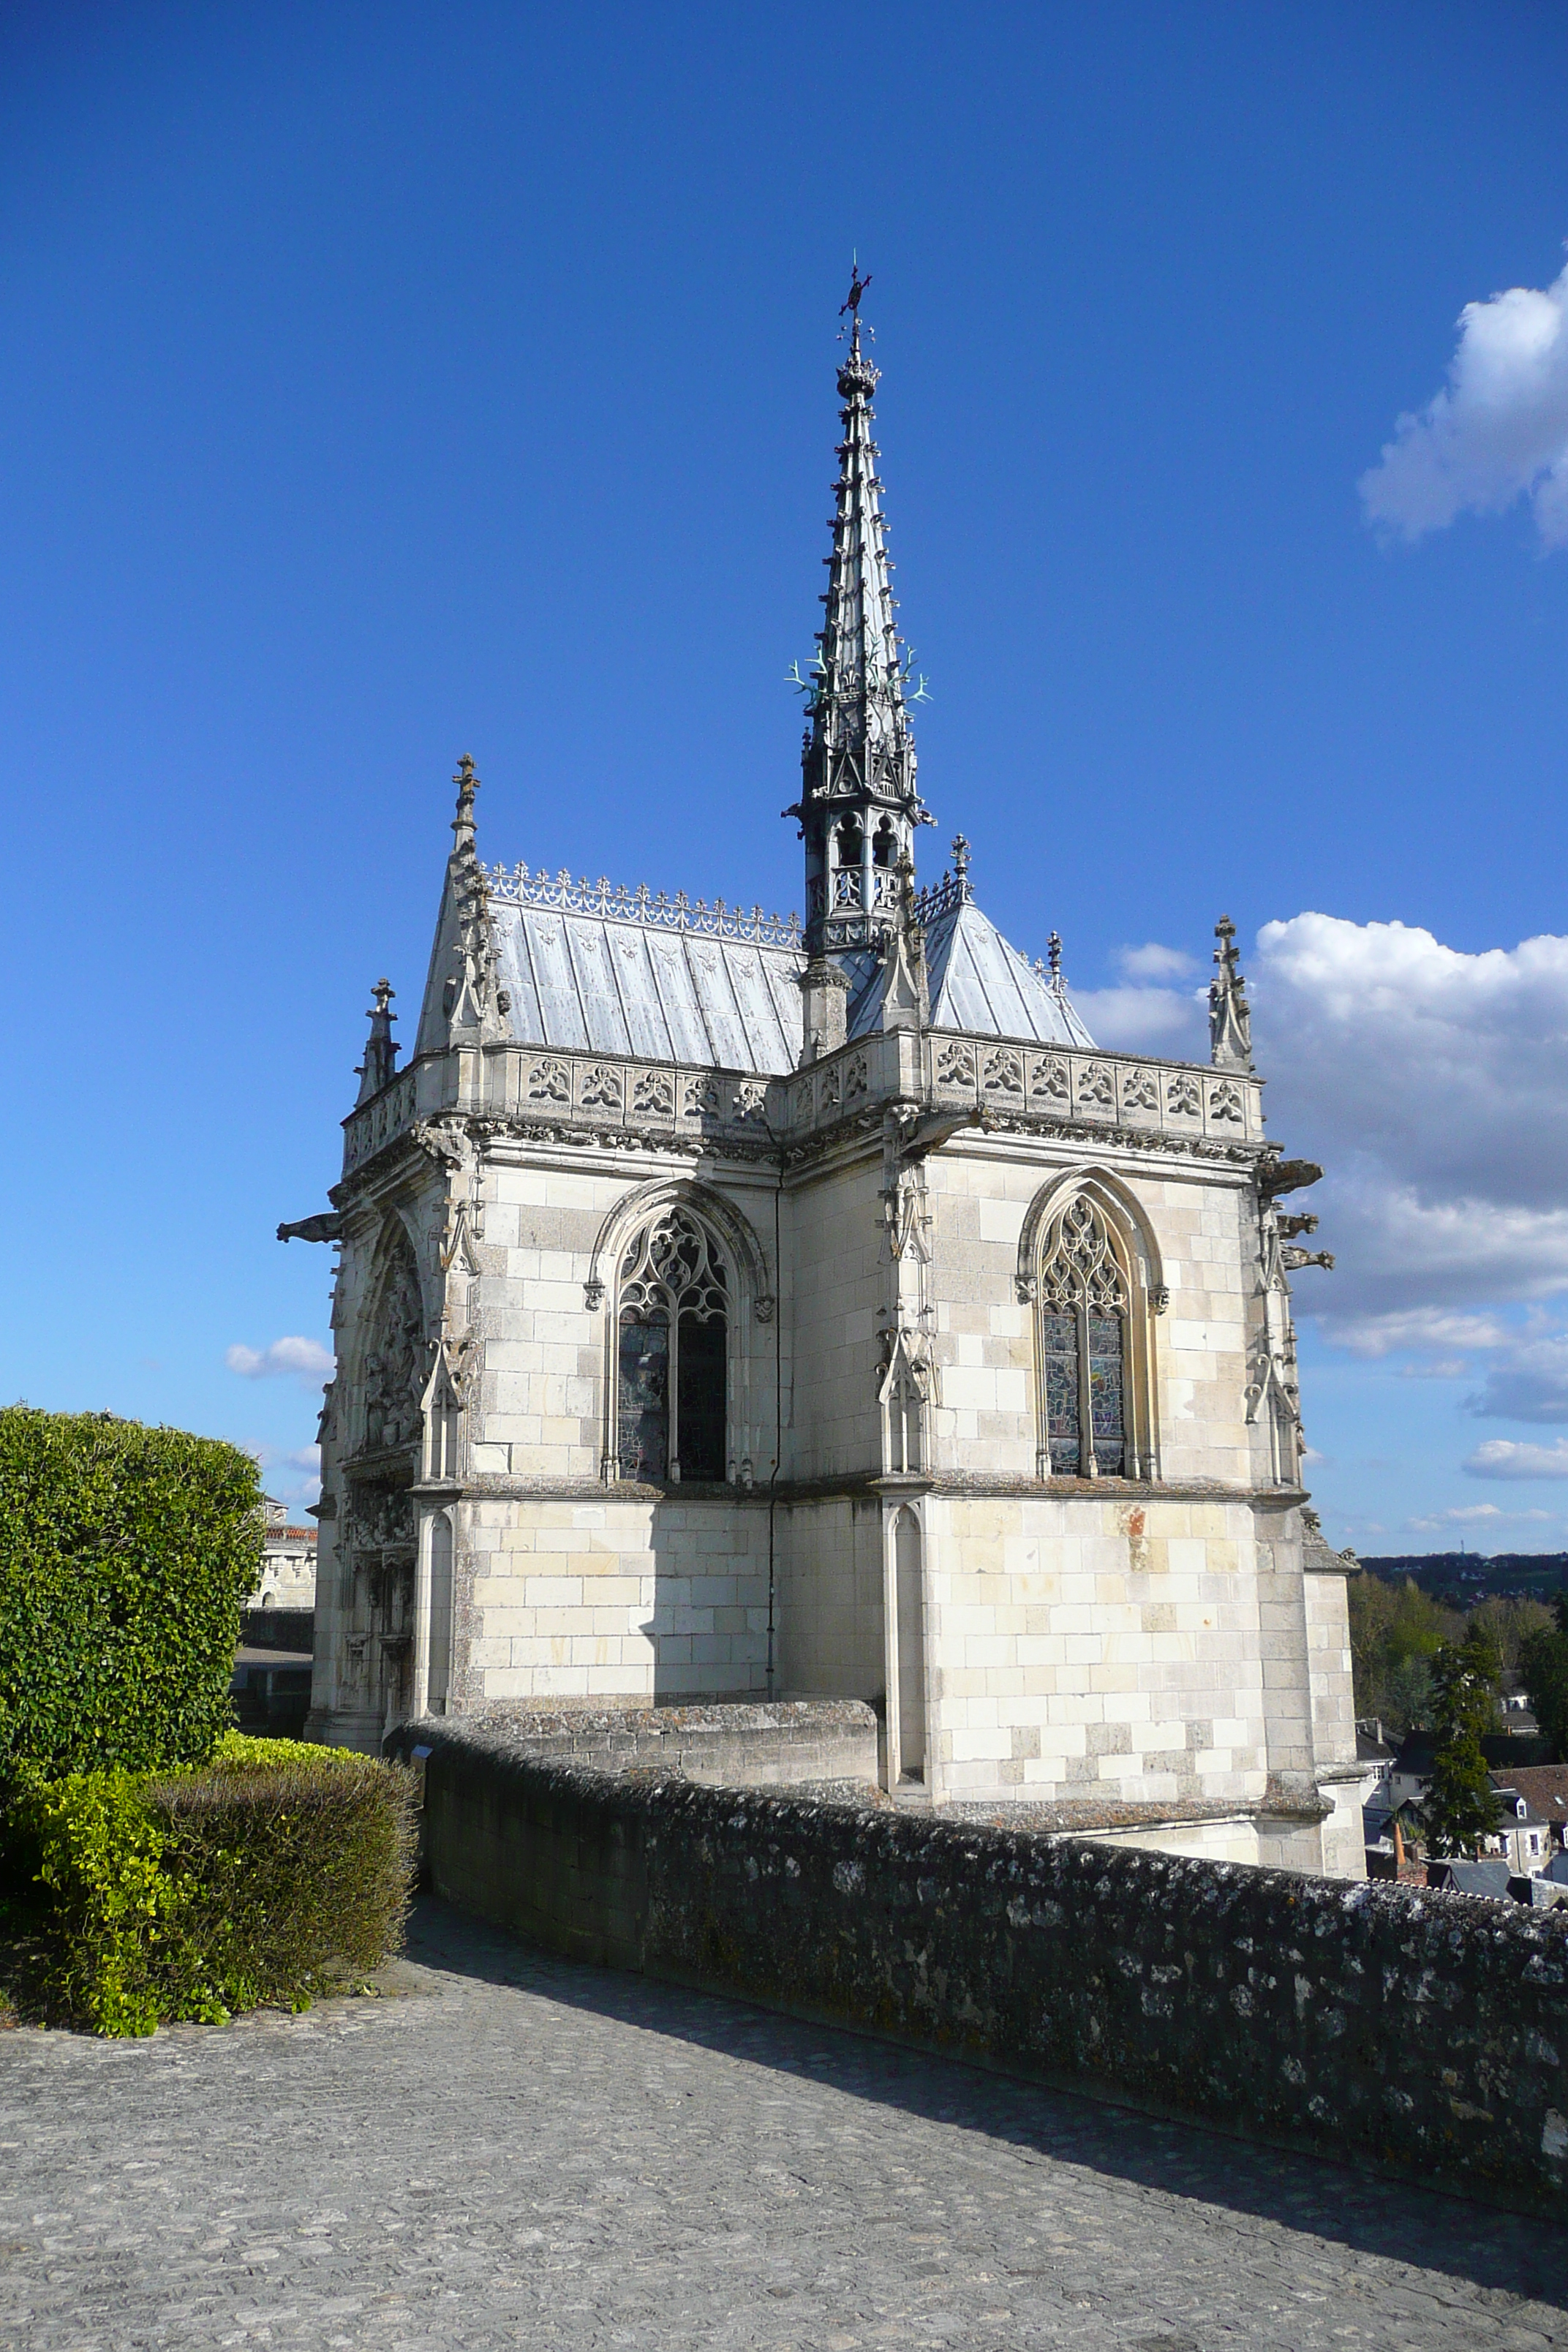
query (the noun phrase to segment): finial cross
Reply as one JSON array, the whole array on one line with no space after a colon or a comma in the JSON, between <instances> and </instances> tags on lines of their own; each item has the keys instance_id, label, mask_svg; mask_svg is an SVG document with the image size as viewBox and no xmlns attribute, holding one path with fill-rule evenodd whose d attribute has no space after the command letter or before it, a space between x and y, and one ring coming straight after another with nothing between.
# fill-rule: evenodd
<instances>
[{"instance_id":1,"label":"finial cross","mask_svg":"<svg viewBox=\"0 0 1568 2352\"><path fill-rule=\"evenodd\" d=\"M1214 952L1214 961L1220 968L1227 982L1234 983L1241 982L1238 952L1235 946L1236 926L1227 915L1222 915L1215 928L1215 937L1219 943Z\"/></svg>"},{"instance_id":2,"label":"finial cross","mask_svg":"<svg viewBox=\"0 0 1568 2352\"><path fill-rule=\"evenodd\" d=\"M841 318L847 312L857 320L861 299L871 282L870 272L863 279L858 273L858 258L852 262L852 280L848 295L838 314Z\"/></svg>"},{"instance_id":3,"label":"finial cross","mask_svg":"<svg viewBox=\"0 0 1568 2352\"><path fill-rule=\"evenodd\" d=\"M965 882L969 873L971 859L971 851L966 837L960 834L955 835L951 845L955 879L962 883Z\"/></svg>"},{"instance_id":4,"label":"finial cross","mask_svg":"<svg viewBox=\"0 0 1568 2352\"><path fill-rule=\"evenodd\" d=\"M374 985L373 992L375 1013L382 1016L388 1015L390 1004L396 992L384 976Z\"/></svg>"}]
</instances>

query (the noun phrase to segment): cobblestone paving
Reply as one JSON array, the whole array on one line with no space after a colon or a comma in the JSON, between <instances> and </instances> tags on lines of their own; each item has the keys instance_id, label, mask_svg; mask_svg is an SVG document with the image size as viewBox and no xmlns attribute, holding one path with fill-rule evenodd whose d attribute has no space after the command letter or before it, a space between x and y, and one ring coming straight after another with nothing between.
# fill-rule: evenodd
<instances>
[{"instance_id":1,"label":"cobblestone paving","mask_svg":"<svg viewBox=\"0 0 1568 2352\"><path fill-rule=\"evenodd\" d=\"M547 1959L426 1904L393 1994L118 2044L28 2030L0 2036L0 2337L39 2352L144 2346L679 2347L847 2352L858 2347L1057 2347L1141 2352L1568 2347L1568 2231L1172 2126L730 2004Z\"/></svg>"}]
</instances>

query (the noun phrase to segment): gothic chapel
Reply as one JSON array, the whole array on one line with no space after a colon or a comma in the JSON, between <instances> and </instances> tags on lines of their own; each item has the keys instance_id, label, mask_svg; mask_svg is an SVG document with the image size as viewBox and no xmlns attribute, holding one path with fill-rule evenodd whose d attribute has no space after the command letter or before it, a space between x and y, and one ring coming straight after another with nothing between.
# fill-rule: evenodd
<instances>
[{"instance_id":1,"label":"gothic chapel","mask_svg":"<svg viewBox=\"0 0 1568 2352\"><path fill-rule=\"evenodd\" d=\"M919 796L908 674L889 589L867 355L857 310L837 378L843 425L826 611L809 683L798 822L805 846L805 923L480 861L472 761L460 762L452 846L412 1057L399 1069L388 986L380 982L332 1213L280 1231L342 1246L332 1314L339 1363L323 1411L313 1736L371 1749L405 1717L523 1706L650 1705L777 1695L863 1698L879 1711L886 1780L901 1801L1051 1804L1078 1822L1142 1827L1142 1840L1358 1877L1363 1869L1343 1570L1307 1513L1288 1272L1309 1260L1279 1202L1321 1172L1267 1140L1232 929L1221 924L1205 1066L1099 1050L1068 998L1054 933L1047 964L1026 961L977 905L962 836L940 881L916 887Z\"/></svg>"}]
</instances>

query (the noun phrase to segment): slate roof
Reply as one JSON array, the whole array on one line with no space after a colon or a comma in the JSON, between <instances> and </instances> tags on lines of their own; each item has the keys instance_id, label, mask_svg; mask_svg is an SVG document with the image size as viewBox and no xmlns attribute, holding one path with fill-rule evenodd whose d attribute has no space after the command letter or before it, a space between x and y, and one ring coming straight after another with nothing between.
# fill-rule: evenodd
<instances>
[{"instance_id":1,"label":"slate roof","mask_svg":"<svg viewBox=\"0 0 1568 2352\"><path fill-rule=\"evenodd\" d=\"M1512 1767L1507 1772L1507 1784L1523 1796L1538 1817L1560 1825L1568 1825L1568 1765Z\"/></svg>"},{"instance_id":2,"label":"slate roof","mask_svg":"<svg viewBox=\"0 0 1568 2352\"><path fill-rule=\"evenodd\" d=\"M805 964L798 926L761 913L653 899L648 895L528 876L522 867L516 876L491 873L490 912L500 985L510 996L509 1024L517 1044L783 1076L797 1067L802 1042L802 1004L797 980ZM932 1026L976 1034L1093 1049L1092 1039L1066 995L1036 971L971 899L950 906L926 927L926 947ZM871 950L854 950L839 957L849 974L848 1034L864 1035L876 1019L879 965Z\"/></svg>"}]
</instances>

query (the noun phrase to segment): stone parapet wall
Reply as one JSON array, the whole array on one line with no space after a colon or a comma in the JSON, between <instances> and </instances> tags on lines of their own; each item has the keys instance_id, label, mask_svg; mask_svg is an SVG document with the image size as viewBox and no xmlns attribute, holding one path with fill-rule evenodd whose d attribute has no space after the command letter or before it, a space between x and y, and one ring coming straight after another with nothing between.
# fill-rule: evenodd
<instances>
[{"instance_id":1,"label":"stone parapet wall","mask_svg":"<svg viewBox=\"0 0 1568 2352\"><path fill-rule=\"evenodd\" d=\"M809 1699L651 1707L489 1707L471 1722L477 1738L489 1753L611 1772L647 1771L700 1783L733 1786L787 1786L830 1781L858 1782L873 1791L878 1778L878 1721L870 1706L852 1699ZM422 1742L430 1727L415 1726L409 1736Z\"/></svg>"},{"instance_id":2,"label":"stone parapet wall","mask_svg":"<svg viewBox=\"0 0 1568 2352\"><path fill-rule=\"evenodd\" d=\"M1528 2210L1568 2210L1568 2069L1563 2021L1568 1981L1568 1918L1465 1897L1329 1881L866 1808L588 1771L510 1753L482 1721L405 1727L395 1746L427 1745L425 1850L441 1895L550 1948L925 2044L1124 2103L1199 2118L1242 2136L1316 2147Z\"/></svg>"}]
</instances>

